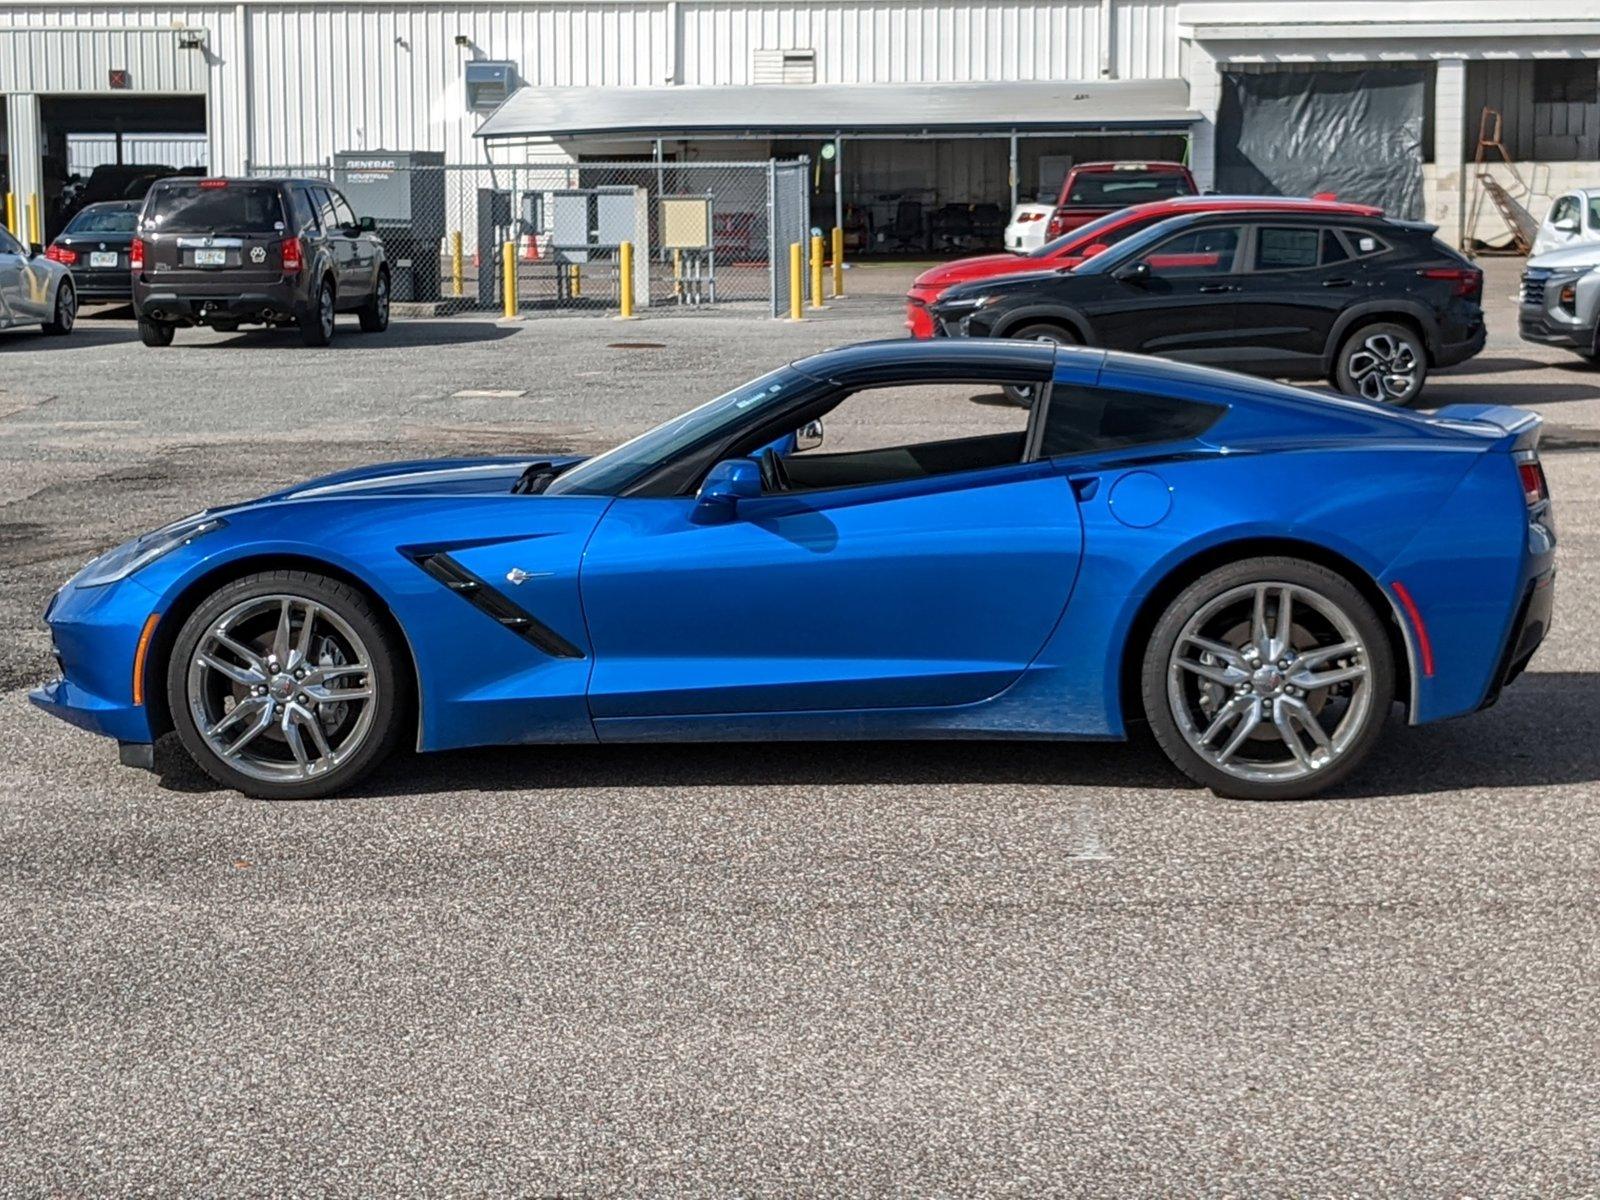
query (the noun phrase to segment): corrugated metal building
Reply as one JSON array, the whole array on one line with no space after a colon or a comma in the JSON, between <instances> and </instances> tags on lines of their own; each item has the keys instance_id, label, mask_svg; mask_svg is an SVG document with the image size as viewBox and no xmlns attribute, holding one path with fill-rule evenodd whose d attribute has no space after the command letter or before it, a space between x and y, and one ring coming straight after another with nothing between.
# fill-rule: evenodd
<instances>
[{"instance_id":1,"label":"corrugated metal building","mask_svg":"<svg viewBox=\"0 0 1600 1200\"><path fill-rule=\"evenodd\" d=\"M1297 71L1307 89L1360 90L1366 83L1328 78L1355 63L1413 72L1403 103L1425 106L1416 143L1384 152L1418 159L1427 216L1457 229L1469 204L1479 111L1486 104L1508 114L1508 153L1521 164L1530 201L1570 180L1598 181L1595 85L1600 19L1592 0L1550 0L1524 15L1492 0L896 0L449 0L379 4L365 0L251 0L223 5L64 0L0 8L0 72L7 188L46 205L68 174L68 138L93 134L205 134L211 171L323 162L344 149L438 150L451 162L483 161L486 156L569 157L668 154L750 157L817 152L828 135L843 138L844 183L857 198L922 189L936 198L999 203L1049 190L1066 160L1091 156L1188 153L1202 181L1213 182L1217 165L1251 161L1266 184L1303 177L1331 147L1286 136L1291 163L1253 161L1261 130L1249 128L1259 90L1245 75ZM655 128L561 136L533 102L544 89L717 89L716 101L737 114L757 87L792 88L797 114L814 107L806 89L829 84L879 88L873 110L900 108L903 120L859 154L847 142L874 132L805 118L715 136L674 127L666 111ZM1088 101L1062 106L1041 86L1036 122L1016 128L989 112L983 90L968 92L979 129L928 118L916 85L1080 84ZM517 88L530 89L497 140L475 137L494 100ZM1152 123L1139 83L1154 80L1182 90L1176 105Z\"/></svg>"}]
</instances>

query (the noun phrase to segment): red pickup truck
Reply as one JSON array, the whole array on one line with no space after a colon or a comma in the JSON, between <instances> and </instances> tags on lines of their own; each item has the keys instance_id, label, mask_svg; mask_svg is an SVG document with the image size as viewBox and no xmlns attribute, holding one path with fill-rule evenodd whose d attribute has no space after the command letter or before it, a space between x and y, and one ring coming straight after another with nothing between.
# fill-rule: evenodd
<instances>
[{"instance_id":1,"label":"red pickup truck","mask_svg":"<svg viewBox=\"0 0 1600 1200\"><path fill-rule=\"evenodd\" d=\"M1189 169L1181 163L1155 161L1151 162L1099 162L1074 165L1065 176L1055 211L1050 220L1045 240L1050 240L1116 210L1132 205L1196 194L1198 190Z\"/></svg>"}]
</instances>

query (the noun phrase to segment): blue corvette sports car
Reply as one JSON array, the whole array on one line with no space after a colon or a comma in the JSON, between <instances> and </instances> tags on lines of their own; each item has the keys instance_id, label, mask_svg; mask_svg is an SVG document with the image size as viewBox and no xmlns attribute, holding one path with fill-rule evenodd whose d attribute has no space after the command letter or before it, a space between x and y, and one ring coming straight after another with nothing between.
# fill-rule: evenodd
<instances>
[{"instance_id":1,"label":"blue corvette sports car","mask_svg":"<svg viewBox=\"0 0 1600 1200\"><path fill-rule=\"evenodd\" d=\"M63 677L32 693L41 708L121 742L123 762L151 766L153 740L173 728L199 764L223 784L269 799L325 795L351 785L404 740L425 751L499 743L874 738L1118 738L1143 721L1179 769L1221 794L1251 798L1300 798L1345 778L1372 748L1397 701L1415 725L1480 710L1527 665L1550 622L1555 534L1533 415L1513 408L1459 406L1426 416L1157 359L1037 343L904 340L841 349L793 362L593 459L427 461L348 470L245 504L198 513L99 556L58 592L46 612ZM916 397L949 391L957 398L919 407Z\"/></svg>"}]
</instances>

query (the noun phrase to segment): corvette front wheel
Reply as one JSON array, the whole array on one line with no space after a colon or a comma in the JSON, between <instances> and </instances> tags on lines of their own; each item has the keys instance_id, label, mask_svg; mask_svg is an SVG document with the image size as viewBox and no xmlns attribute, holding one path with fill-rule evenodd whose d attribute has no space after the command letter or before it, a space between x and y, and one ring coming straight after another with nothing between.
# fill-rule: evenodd
<instances>
[{"instance_id":1,"label":"corvette front wheel","mask_svg":"<svg viewBox=\"0 0 1600 1200\"><path fill-rule=\"evenodd\" d=\"M350 787L392 752L402 733L405 694L399 649L365 597L347 584L312 573L282 570L259 573L228 584L201 603L179 631L168 666L167 695L176 731L192 758L218 782L252 796L268 799L319 798Z\"/></svg>"},{"instance_id":2,"label":"corvette front wheel","mask_svg":"<svg viewBox=\"0 0 1600 1200\"><path fill-rule=\"evenodd\" d=\"M1395 684L1393 656L1385 627L1365 597L1346 578L1320 565L1288 557L1264 557L1226 565L1196 580L1171 602L1159 620L1146 649L1142 673L1143 706L1157 740L1176 767L1220 795L1248 799L1300 799L1321 791L1350 776L1375 746L1391 707Z\"/></svg>"}]
</instances>

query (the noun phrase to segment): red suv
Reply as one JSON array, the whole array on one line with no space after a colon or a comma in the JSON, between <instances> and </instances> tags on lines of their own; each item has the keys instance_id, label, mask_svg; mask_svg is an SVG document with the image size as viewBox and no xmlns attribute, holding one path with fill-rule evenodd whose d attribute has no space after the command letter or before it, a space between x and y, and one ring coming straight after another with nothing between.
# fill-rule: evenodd
<instances>
[{"instance_id":1,"label":"red suv","mask_svg":"<svg viewBox=\"0 0 1600 1200\"><path fill-rule=\"evenodd\" d=\"M1328 198L1232 197L1210 195L1181 197L1121 209L1064 234L1028 254L1000 253L961 259L929 269L915 279L907 295L907 326L913 338L935 337L935 323L927 310L949 287L976 279L1034 271L1068 270L1132 234L1178 214L1215 211L1306 212L1375 217L1384 215L1379 207L1341 203Z\"/></svg>"}]
</instances>

